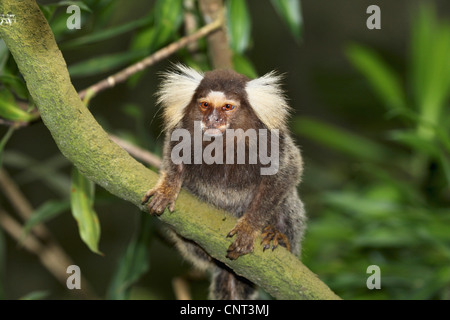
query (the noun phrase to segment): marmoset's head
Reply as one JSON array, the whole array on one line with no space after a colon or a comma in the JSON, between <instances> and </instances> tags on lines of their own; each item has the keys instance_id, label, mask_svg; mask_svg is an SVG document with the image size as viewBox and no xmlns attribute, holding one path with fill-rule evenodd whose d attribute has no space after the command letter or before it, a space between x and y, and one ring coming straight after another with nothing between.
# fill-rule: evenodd
<instances>
[{"instance_id":1,"label":"marmoset's head","mask_svg":"<svg viewBox=\"0 0 450 320\"><path fill-rule=\"evenodd\" d=\"M159 102L164 108L164 121L166 130L171 130L179 125L183 121L200 121L204 133L210 135L219 135L224 133L226 129L239 129L257 128L263 125L268 129L285 129L289 108L280 85L280 77L273 72L267 74L252 81L245 76L230 70L214 70L203 74L191 68L181 65L175 65L174 70L164 74L160 89L157 94Z\"/></svg>"}]
</instances>

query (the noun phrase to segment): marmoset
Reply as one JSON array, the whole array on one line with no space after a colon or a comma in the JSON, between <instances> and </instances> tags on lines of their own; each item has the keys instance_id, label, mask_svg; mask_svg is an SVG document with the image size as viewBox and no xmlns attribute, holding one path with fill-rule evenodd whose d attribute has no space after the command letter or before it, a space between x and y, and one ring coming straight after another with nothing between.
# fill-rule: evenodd
<instances>
[{"instance_id":1,"label":"marmoset","mask_svg":"<svg viewBox=\"0 0 450 320\"><path fill-rule=\"evenodd\" d=\"M177 197L182 187L209 204L227 211L238 218L237 223L227 236L235 238L227 251L226 258L233 259L253 251L255 241L260 234L264 250L282 245L296 255L300 253L301 242L306 222L304 207L296 191L304 168L299 148L294 143L287 126L287 120L290 109L281 86L281 78L275 71L253 80L231 70L216 70L202 73L178 63L171 71L164 74L157 96L163 111L165 137L163 160L158 183L144 195L143 204L148 203L149 213L159 215L167 208L173 212ZM257 290L251 282L235 274L223 264L215 260L193 242L174 234L177 246L183 256L200 268L209 270L212 275L210 299L255 299Z\"/></svg>"}]
</instances>

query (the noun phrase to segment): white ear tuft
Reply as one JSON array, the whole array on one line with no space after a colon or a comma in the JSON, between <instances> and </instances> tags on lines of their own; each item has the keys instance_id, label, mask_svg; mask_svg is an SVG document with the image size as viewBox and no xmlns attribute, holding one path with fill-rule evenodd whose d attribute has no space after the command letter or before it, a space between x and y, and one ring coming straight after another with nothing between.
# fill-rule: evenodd
<instances>
[{"instance_id":1,"label":"white ear tuft","mask_svg":"<svg viewBox=\"0 0 450 320\"><path fill-rule=\"evenodd\" d=\"M285 128L290 109L283 91L281 85L282 76L273 71L259 78L249 81L246 86L246 90L249 102L259 119L266 125L268 129L280 129Z\"/></svg>"},{"instance_id":2,"label":"white ear tuft","mask_svg":"<svg viewBox=\"0 0 450 320\"><path fill-rule=\"evenodd\" d=\"M190 102L196 89L202 80L203 78L203 74L191 68L181 64L175 64L172 71L169 71L163 74L163 78L159 90L156 94L158 104L162 105L164 109L163 115L165 124L165 130L169 130L175 127L182 119L184 114L184 110Z\"/></svg>"}]
</instances>

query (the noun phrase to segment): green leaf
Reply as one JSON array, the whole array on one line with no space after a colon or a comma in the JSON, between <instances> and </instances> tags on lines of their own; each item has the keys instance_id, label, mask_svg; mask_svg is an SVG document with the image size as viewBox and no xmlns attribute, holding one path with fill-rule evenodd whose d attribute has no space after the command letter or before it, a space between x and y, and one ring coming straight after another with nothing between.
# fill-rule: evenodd
<instances>
[{"instance_id":1,"label":"green leaf","mask_svg":"<svg viewBox=\"0 0 450 320\"><path fill-rule=\"evenodd\" d=\"M52 4L51 5L51 6L62 7L67 7L71 5L77 5L82 10L92 13L92 10L82 1L73 1L65 0L63 1L59 1L58 3Z\"/></svg>"},{"instance_id":2,"label":"green leaf","mask_svg":"<svg viewBox=\"0 0 450 320\"><path fill-rule=\"evenodd\" d=\"M56 154L51 157L40 161L32 160L28 166L24 168L24 170L15 176L16 181L22 185L36 181L40 181L45 183L56 192L65 197L66 196L71 184L70 179L65 173L58 171L62 168L68 166L69 163L65 157L60 154Z\"/></svg>"},{"instance_id":3,"label":"green leaf","mask_svg":"<svg viewBox=\"0 0 450 320\"><path fill-rule=\"evenodd\" d=\"M392 140L396 141L410 148L418 153L423 153L429 156L433 157L437 157L440 153L440 149L434 144L430 143L415 132L413 131L405 131L397 130L392 132L388 135Z\"/></svg>"},{"instance_id":4,"label":"green leaf","mask_svg":"<svg viewBox=\"0 0 450 320\"><path fill-rule=\"evenodd\" d=\"M368 230L358 236L354 240L354 245L360 247L386 248L401 247L409 247L418 245L421 241L416 237L405 227L379 227L379 228Z\"/></svg>"},{"instance_id":5,"label":"green leaf","mask_svg":"<svg viewBox=\"0 0 450 320\"><path fill-rule=\"evenodd\" d=\"M50 23L51 27L56 39L58 39L61 35L72 32L74 31L67 28L67 19L69 15L66 11L67 7L71 5L76 5L82 10L89 13L92 13L92 10L82 1L60 1L58 2L40 6L41 10L43 13L46 19ZM63 9L65 10L56 10L59 8ZM83 20L84 22L84 16L82 13Z\"/></svg>"},{"instance_id":6,"label":"green leaf","mask_svg":"<svg viewBox=\"0 0 450 320\"><path fill-rule=\"evenodd\" d=\"M59 200L51 200L46 202L34 211L30 217L26 222L23 229L22 235L22 239L27 236L31 229L38 224L43 223L49 220L70 209L71 205L68 200L57 201Z\"/></svg>"},{"instance_id":7,"label":"green leaf","mask_svg":"<svg viewBox=\"0 0 450 320\"><path fill-rule=\"evenodd\" d=\"M157 30L156 23L156 15L153 9L145 18L147 22L147 24L132 34L132 38L129 49L131 50L142 49L146 49L148 53L150 53L152 44L156 36L155 34Z\"/></svg>"},{"instance_id":8,"label":"green leaf","mask_svg":"<svg viewBox=\"0 0 450 320\"><path fill-rule=\"evenodd\" d=\"M279 15L287 25L291 33L297 41L301 41L303 19L302 18L300 0L271 0L272 3L276 10Z\"/></svg>"},{"instance_id":9,"label":"green leaf","mask_svg":"<svg viewBox=\"0 0 450 320\"><path fill-rule=\"evenodd\" d=\"M95 184L86 178L74 167L72 171L71 210L72 208L72 214L77 222L80 235L81 238L89 248L92 251L98 254L102 254L98 249L98 245L100 238L100 224L96 213L93 208L94 202L94 192Z\"/></svg>"},{"instance_id":10,"label":"green leaf","mask_svg":"<svg viewBox=\"0 0 450 320\"><path fill-rule=\"evenodd\" d=\"M24 185L39 180L40 182L45 184L55 192L64 197L68 196L66 191L70 190L71 182L67 175L57 170L69 164L68 159L60 154L57 154L47 159L38 161L26 155L15 151L10 150L4 154L4 163L14 168L23 170L15 176L15 179L19 184Z\"/></svg>"},{"instance_id":11,"label":"green leaf","mask_svg":"<svg viewBox=\"0 0 450 320\"><path fill-rule=\"evenodd\" d=\"M332 216L326 214L321 217L323 218L319 223L313 222L309 225L311 234L311 238L304 240L307 241L311 241L310 245L318 246L317 241L324 241L331 245L337 243L337 241L348 241L349 238L353 238L357 234L357 230L355 230L348 219L344 220L335 214Z\"/></svg>"},{"instance_id":12,"label":"green leaf","mask_svg":"<svg viewBox=\"0 0 450 320\"><path fill-rule=\"evenodd\" d=\"M131 287L142 275L148 271L149 267L149 246L151 242L150 239L153 233L153 220L149 215L141 214L141 217L139 225L140 226L138 234L132 239L120 260L119 264L108 289L107 295L107 299L121 300L129 298Z\"/></svg>"},{"instance_id":13,"label":"green leaf","mask_svg":"<svg viewBox=\"0 0 450 320\"><path fill-rule=\"evenodd\" d=\"M389 187L396 191L397 195L402 199L412 205L417 207L419 206L423 206L426 202L422 193L418 190L414 184L412 184L407 180L399 179L397 175L393 175L390 171L388 167L381 166L374 164L366 163L361 166L361 172L366 175L370 178L380 182L384 185L391 186ZM401 162L397 165L402 166ZM402 200L398 200L399 202Z\"/></svg>"},{"instance_id":14,"label":"green leaf","mask_svg":"<svg viewBox=\"0 0 450 320\"><path fill-rule=\"evenodd\" d=\"M245 0L230 0L226 2L227 6L227 11L226 9L227 16L228 32L229 36L230 46L235 53L242 54L248 47L250 38L251 28L251 19L250 15L248 11L247 5Z\"/></svg>"},{"instance_id":15,"label":"green leaf","mask_svg":"<svg viewBox=\"0 0 450 320\"><path fill-rule=\"evenodd\" d=\"M110 39L131 31L135 29L139 28L145 25L149 24L149 17L146 17L118 26L95 32L89 34L69 41L59 46L63 49L66 49L98 42Z\"/></svg>"},{"instance_id":16,"label":"green leaf","mask_svg":"<svg viewBox=\"0 0 450 320\"><path fill-rule=\"evenodd\" d=\"M59 42L60 39L64 38L64 36L68 34L77 32L79 30L75 29L68 29L67 26L67 20L69 16L69 14L68 14L64 11L55 10L55 11L49 23L51 27L53 34L55 35L55 39ZM85 21L84 14L85 13L81 13L81 22L82 22L81 26L83 29L83 22Z\"/></svg>"},{"instance_id":17,"label":"green leaf","mask_svg":"<svg viewBox=\"0 0 450 320\"><path fill-rule=\"evenodd\" d=\"M148 54L151 52L151 47L153 40L155 36L156 28L153 26L142 29L135 34L132 41L131 40L130 50L135 51L140 50ZM128 79L127 84L132 87L137 84L139 80L146 71L145 69L134 74Z\"/></svg>"},{"instance_id":18,"label":"green leaf","mask_svg":"<svg viewBox=\"0 0 450 320\"><path fill-rule=\"evenodd\" d=\"M4 69L4 67L9 57L9 51L6 45L2 39L0 39L0 76L3 75Z\"/></svg>"},{"instance_id":19,"label":"green leaf","mask_svg":"<svg viewBox=\"0 0 450 320\"><path fill-rule=\"evenodd\" d=\"M432 141L429 141L427 137L423 137L420 133L405 131L395 131L390 134L390 136L392 139L401 143L414 150L419 154L425 154L437 160L441 164L445 177L447 181L447 185L450 185L450 160L443 151L442 148Z\"/></svg>"},{"instance_id":20,"label":"green leaf","mask_svg":"<svg viewBox=\"0 0 450 320\"><path fill-rule=\"evenodd\" d=\"M8 89L12 91L20 98L24 100L28 100L29 98L29 94L25 83L17 76L7 73L3 73L0 77L0 83L1 83Z\"/></svg>"},{"instance_id":21,"label":"green leaf","mask_svg":"<svg viewBox=\"0 0 450 320\"><path fill-rule=\"evenodd\" d=\"M400 79L396 73L371 49L357 45L349 45L346 50L346 54L351 62L366 78L368 80L374 91L384 103L396 113L403 113L407 106L406 100Z\"/></svg>"},{"instance_id":22,"label":"green leaf","mask_svg":"<svg viewBox=\"0 0 450 320\"><path fill-rule=\"evenodd\" d=\"M51 5L39 5L39 7L47 21L50 21L56 9L56 7Z\"/></svg>"},{"instance_id":23,"label":"green leaf","mask_svg":"<svg viewBox=\"0 0 450 320\"><path fill-rule=\"evenodd\" d=\"M139 58L142 58L145 53L144 51L128 51L119 53L100 56L69 66L69 72L72 78L73 77L89 76L96 75L102 73L108 72L116 68L122 67Z\"/></svg>"},{"instance_id":24,"label":"green leaf","mask_svg":"<svg viewBox=\"0 0 450 320\"><path fill-rule=\"evenodd\" d=\"M148 20L149 22L149 26L138 31L133 38L130 47L131 50L136 51L136 50L143 51L145 56L155 51L168 43L170 40L174 40L177 31L181 25L183 14L183 4L182 0L158 0L155 5ZM130 86L134 86L139 80L146 70L133 74L127 82Z\"/></svg>"},{"instance_id":25,"label":"green leaf","mask_svg":"<svg viewBox=\"0 0 450 320\"><path fill-rule=\"evenodd\" d=\"M92 10L95 14L95 26L97 30L101 29L105 29L111 22L114 18L115 14L120 8L121 4L120 1L112 0L104 0L100 1L96 0L85 0L85 2Z\"/></svg>"},{"instance_id":26,"label":"green leaf","mask_svg":"<svg viewBox=\"0 0 450 320\"><path fill-rule=\"evenodd\" d=\"M21 300L40 300L44 299L49 296L49 292L47 291L36 291L29 293L24 296L19 299Z\"/></svg>"},{"instance_id":27,"label":"green leaf","mask_svg":"<svg viewBox=\"0 0 450 320\"><path fill-rule=\"evenodd\" d=\"M450 283L450 269L448 266L444 266L439 268L433 272L432 276L427 278L424 282L424 286L420 290L416 290L413 292L411 292L411 297L407 300L430 300L434 298L437 292L441 290L448 291L448 287Z\"/></svg>"},{"instance_id":28,"label":"green leaf","mask_svg":"<svg viewBox=\"0 0 450 320\"><path fill-rule=\"evenodd\" d=\"M249 59L243 55L238 54L234 53L232 58L233 60L233 65L235 70L239 73L243 74L252 79L259 77L253 65Z\"/></svg>"},{"instance_id":29,"label":"green leaf","mask_svg":"<svg viewBox=\"0 0 450 320\"><path fill-rule=\"evenodd\" d=\"M7 120L12 121L28 122L34 119L36 117L31 114L19 108L15 101L14 96L6 89L4 88L0 90L0 117Z\"/></svg>"},{"instance_id":30,"label":"green leaf","mask_svg":"<svg viewBox=\"0 0 450 320\"><path fill-rule=\"evenodd\" d=\"M309 138L325 146L333 149L344 154L360 160L376 162L383 162L391 158L389 150L381 145L376 143L369 139L359 136L348 131L310 118L302 117L295 118L294 131L301 135Z\"/></svg>"},{"instance_id":31,"label":"green leaf","mask_svg":"<svg viewBox=\"0 0 450 320\"><path fill-rule=\"evenodd\" d=\"M426 86L427 79L426 75L430 41L432 41L433 34L435 27L435 21L431 7L422 7L418 11L417 17L414 17L413 21L411 39L411 75L413 94L419 106L425 95L423 91Z\"/></svg>"},{"instance_id":32,"label":"green leaf","mask_svg":"<svg viewBox=\"0 0 450 320\"><path fill-rule=\"evenodd\" d=\"M411 75L413 92L417 106L423 120L434 125L442 121L442 116L445 109L450 90L450 24L447 22L439 23L437 16L433 9L428 6L422 6L419 11L419 15L415 20L413 27L411 47ZM431 139L435 134L433 130L421 125L419 127L419 134L427 139Z\"/></svg>"},{"instance_id":33,"label":"green leaf","mask_svg":"<svg viewBox=\"0 0 450 320\"><path fill-rule=\"evenodd\" d=\"M144 28L139 31L134 35L130 45L130 50L142 49L146 49L149 53L152 43L155 36L156 28L153 26L149 26L151 27Z\"/></svg>"},{"instance_id":34,"label":"green leaf","mask_svg":"<svg viewBox=\"0 0 450 320\"><path fill-rule=\"evenodd\" d=\"M183 0L157 0L154 11L155 26L156 28L150 43L150 51L152 52L158 48L164 45L170 40L172 39L179 27L182 21L183 15Z\"/></svg>"},{"instance_id":35,"label":"green leaf","mask_svg":"<svg viewBox=\"0 0 450 320\"><path fill-rule=\"evenodd\" d=\"M135 120L138 120L144 118L143 113L141 109L138 105L129 103L127 104L125 104L121 109L122 112L126 115Z\"/></svg>"}]
</instances>

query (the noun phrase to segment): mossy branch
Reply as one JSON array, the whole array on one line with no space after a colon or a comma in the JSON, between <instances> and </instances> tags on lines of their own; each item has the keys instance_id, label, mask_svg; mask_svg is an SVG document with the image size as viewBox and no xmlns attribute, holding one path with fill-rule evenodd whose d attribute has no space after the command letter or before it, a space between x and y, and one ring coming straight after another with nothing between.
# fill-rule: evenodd
<instances>
[{"instance_id":1,"label":"mossy branch","mask_svg":"<svg viewBox=\"0 0 450 320\"><path fill-rule=\"evenodd\" d=\"M62 153L87 177L113 194L136 205L145 213L147 209L140 204L143 194L156 183L158 176L138 162L111 140L82 102L71 82L65 62L47 22L34 0L1 0L0 5L0 12L16 14L17 23L0 25L0 35L6 43L26 81L29 91L37 105L44 123L49 130ZM212 256L226 264L237 273L249 279L262 287L275 297L281 299L340 299L334 293L294 256L283 248L264 252L258 242L253 253L232 261L225 258L226 250L232 241L225 236L234 225L236 220L225 212L215 209L183 191L177 200L175 213L164 213L160 218L183 236L196 242Z\"/></svg>"}]
</instances>

